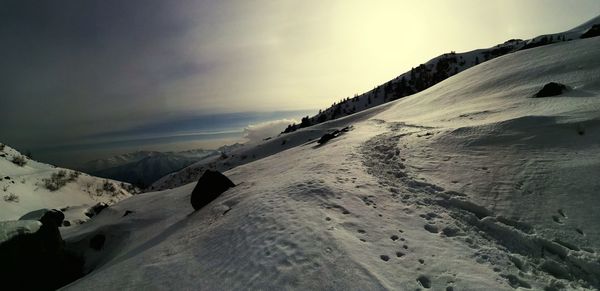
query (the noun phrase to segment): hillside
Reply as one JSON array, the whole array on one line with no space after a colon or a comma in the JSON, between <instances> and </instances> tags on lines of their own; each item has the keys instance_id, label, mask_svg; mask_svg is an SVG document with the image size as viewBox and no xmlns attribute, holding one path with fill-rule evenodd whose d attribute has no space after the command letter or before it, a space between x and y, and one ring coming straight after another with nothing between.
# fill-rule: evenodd
<instances>
[{"instance_id":1,"label":"hillside","mask_svg":"<svg viewBox=\"0 0 600 291\"><path fill-rule=\"evenodd\" d=\"M223 170L238 185L195 213L188 202L194 186L188 178L171 179L174 189L134 196L114 205L87 224L61 230L69 247L85 255L87 275L64 289L274 289L389 290L512 290L517 289L552 290L597 290L600 286L600 248L598 178L600 148L600 38L596 37L530 48L505 55L465 70L421 92L347 116L276 137L254 147L242 148L196 167L210 165ZM558 97L534 98L535 94L548 82L564 83L569 89ZM314 142L322 135L348 126L348 130L324 144ZM98 234L107 238L100 252L89 248L89 241ZM122 217L127 209L133 214Z\"/></svg>"},{"instance_id":2,"label":"hillside","mask_svg":"<svg viewBox=\"0 0 600 291\"><path fill-rule=\"evenodd\" d=\"M187 150L189 151L173 152L140 151L118 155L109 158L93 160L86 163L79 167L79 169L96 176L113 179L126 182L131 183L139 187L144 188L167 174L180 170L194 163L207 157L213 156L219 153L217 150Z\"/></svg>"},{"instance_id":3,"label":"hillside","mask_svg":"<svg viewBox=\"0 0 600 291\"><path fill-rule=\"evenodd\" d=\"M84 214L88 209L100 202L113 204L130 196L138 191L132 185L112 180L98 178L76 171L60 168L35 161L24 156L16 150L6 145L0 145L0 193L3 198L0 202L0 220L15 220L28 212L42 208L50 208L63 209L67 220L71 223L82 223L90 218Z\"/></svg>"},{"instance_id":4,"label":"hillside","mask_svg":"<svg viewBox=\"0 0 600 291\"><path fill-rule=\"evenodd\" d=\"M292 132L302 128L309 128L298 136L282 136L268 141L257 147L243 147L228 151L229 155L225 157L213 157L201 160L177 172L168 174L154 182L148 189L153 190L161 190L173 188L197 181L204 169L214 169L225 171L299 145L319 137L328 131L330 126L322 127L318 124L328 120L333 120L369 109L376 108L381 105L414 94L485 61L510 53L529 50L536 47L577 40L585 33L593 28L595 24L600 24L600 16L590 20L585 23L565 32L544 35L528 40L511 40L491 48L474 50L469 52L445 54L433 59L411 71L405 72L387 83L368 92L337 104L308 119L304 118L306 126L300 124L288 126L286 133ZM405 84L403 91L399 95L398 84ZM382 109L374 109L365 114L371 115ZM417 77L421 78L424 82L410 82ZM443 72L437 72L440 68L445 68Z\"/></svg>"},{"instance_id":5,"label":"hillside","mask_svg":"<svg viewBox=\"0 0 600 291\"><path fill-rule=\"evenodd\" d=\"M438 56L424 63L373 89L363 94L345 98L326 109L311 117L305 116L300 124L291 124L282 133L288 133L298 129L349 115L401 98L420 92L452 76L479 64L504 55L541 46L584 38L588 35L593 35L600 25L600 16L570 30L559 33L546 34L528 40L512 39L493 47L461 53L452 52Z\"/></svg>"}]
</instances>

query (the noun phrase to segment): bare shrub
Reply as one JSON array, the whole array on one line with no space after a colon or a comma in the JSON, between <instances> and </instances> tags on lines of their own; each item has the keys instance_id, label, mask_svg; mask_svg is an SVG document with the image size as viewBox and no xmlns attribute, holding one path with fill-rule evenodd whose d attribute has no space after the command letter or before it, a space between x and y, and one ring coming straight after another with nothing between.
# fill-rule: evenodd
<instances>
[{"instance_id":1,"label":"bare shrub","mask_svg":"<svg viewBox=\"0 0 600 291\"><path fill-rule=\"evenodd\" d=\"M116 186L115 188L114 184L107 180L105 180L102 186L104 191L107 192L112 193L116 191Z\"/></svg>"},{"instance_id":2,"label":"bare shrub","mask_svg":"<svg viewBox=\"0 0 600 291\"><path fill-rule=\"evenodd\" d=\"M18 203L19 201L19 196L13 193L9 193L11 194L5 195L3 197L4 201L7 202L11 202Z\"/></svg>"},{"instance_id":3,"label":"bare shrub","mask_svg":"<svg viewBox=\"0 0 600 291\"><path fill-rule=\"evenodd\" d=\"M80 175L82 173L78 171L73 171L69 173L69 182L76 181Z\"/></svg>"},{"instance_id":4,"label":"bare shrub","mask_svg":"<svg viewBox=\"0 0 600 291\"><path fill-rule=\"evenodd\" d=\"M60 170L57 172L52 174L50 178L46 179L43 179L44 185L45 188L51 191L55 191L61 188L67 184L67 183L75 181L79 177L80 173L76 171L72 171L68 175L66 170Z\"/></svg>"},{"instance_id":5,"label":"bare shrub","mask_svg":"<svg viewBox=\"0 0 600 291\"><path fill-rule=\"evenodd\" d=\"M19 166L24 166L27 162L26 157L25 157L21 155L17 155L19 156L14 156L11 161L15 164Z\"/></svg>"}]
</instances>

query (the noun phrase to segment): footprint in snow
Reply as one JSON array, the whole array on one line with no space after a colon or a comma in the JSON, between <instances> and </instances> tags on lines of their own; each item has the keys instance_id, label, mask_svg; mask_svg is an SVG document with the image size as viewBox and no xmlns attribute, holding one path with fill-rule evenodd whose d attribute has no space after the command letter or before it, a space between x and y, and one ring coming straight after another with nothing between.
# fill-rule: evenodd
<instances>
[{"instance_id":1,"label":"footprint in snow","mask_svg":"<svg viewBox=\"0 0 600 291\"><path fill-rule=\"evenodd\" d=\"M553 221L558 224L563 224L563 223L560 218L559 216L553 215L552 218Z\"/></svg>"},{"instance_id":2,"label":"footprint in snow","mask_svg":"<svg viewBox=\"0 0 600 291\"><path fill-rule=\"evenodd\" d=\"M422 275L417 278L418 283L423 287L427 289L431 288L431 281L428 276Z\"/></svg>"}]
</instances>

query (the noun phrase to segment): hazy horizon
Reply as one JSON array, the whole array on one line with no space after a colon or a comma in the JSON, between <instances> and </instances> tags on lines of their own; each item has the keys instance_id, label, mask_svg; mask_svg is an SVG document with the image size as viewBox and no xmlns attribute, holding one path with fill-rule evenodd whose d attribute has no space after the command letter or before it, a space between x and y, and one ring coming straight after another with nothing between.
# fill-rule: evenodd
<instances>
[{"instance_id":1,"label":"hazy horizon","mask_svg":"<svg viewBox=\"0 0 600 291\"><path fill-rule=\"evenodd\" d=\"M144 150L149 151L174 152L195 149L213 150L225 145L229 145L237 143L257 142L266 137L273 136L282 131L288 123L297 122L296 116L305 116L316 111L300 110L298 111L261 112L249 112L229 113L195 116L187 116L183 118L145 125L121 131L109 131L98 134L86 136L76 141L68 141L62 144L38 147L34 149L18 149L24 153L29 152L33 154L33 158L37 160L67 167L78 168L87 161L106 158L121 154Z\"/></svg>"},{"instance_id":2,"label":"hazy horizon","mask_svg":"<svg viewBox=\"0 0 600 291\"><path fill-rule=\"evenodd\" d=\"M4 41L0 53L4 57L1 73L0 141L32 153L43 160L62 163L78 153L101 145L89 137L112 135L158 124L171 124L183 118L258 112L315 112L342 98L365 92L434 57L450 51L460 52L493 46L513 38L525 39L544 34L568 30L596 16L600 11L600 1L578 0L577 5L563 1L499 1L417 2L379 1L375 3L359 1L239 1L215 2L198 0L178 1L80 1L70 0L48 3L27 0L4 2L0 11L0 35ZM255 121L250 120L223 135L203 135L205 144L221 145L239 137L241 131ZM62 158L48 156L49 151L65 153ZM227 124L215 124L211 130L216 131ZM302 117L286 115L285 119Z\"/></svg>"}]
</instances>

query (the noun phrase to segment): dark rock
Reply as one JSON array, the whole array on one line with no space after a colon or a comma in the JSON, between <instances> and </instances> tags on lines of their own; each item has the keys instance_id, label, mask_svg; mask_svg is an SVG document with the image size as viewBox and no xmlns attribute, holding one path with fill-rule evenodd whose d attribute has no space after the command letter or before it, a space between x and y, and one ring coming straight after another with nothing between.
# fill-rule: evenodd
<instances>
[{"instance_id":1,"label":"dark rock","mask_svg":"<svg viewBox=\"0 0 600 291\"><path fill-rule=\"evenodd\" d=\"M16 221L8 221L0 222L0 255L2 259L0 265L0 272L3 286L16 286L24 290L55 290L83 276L83 261L78 257L66 251L58 227L64 218L60 211L43 209L29 213L23 217L32 217L38 219L23 219Z\"/></svg>"},{"instance_id":2,"label":"dark rock","mask_svg":"<svg viewBox=\"0 0 600 291\"><path fill-rule=\"evenodd\" d=\"M321 145L324 144L330 140L336 137L336 135L332 133L326 133L316 142Z\"/></svg>"},{"instance_id":3,"label":"dark rock","mask_svg":"<svg viewBox=\"0 0 600 291\"><path fill-rule=\"evenodd\" d=\"M347 126L340 130L337 130L337 129L332 132L328 133L326 133L316 142L320 145L322 145L324 144L330 140L337 137L346 132L350 131L352 128L352 126Z\"/></svg>"},{"instance_id":4,"label":"dark rock","mask_svg":"<svg viewBox=\"0 0 600 291\"><path fill-rule=\"evenodd\" d=\"M66 220L64 220L62 225L66 227L71 226L71 225L70 221Z\"/></svg>"},{"instance_id":5,"label":"dark rock","mask_svg":"<svg viewBox=\"0 0 600 291\"><path fill-rule=\"evenodd\" d=\"M568 89L567 88L566 86L562 84L553 82L551 82L547 84L537 93L536 93L535 97L547 97L556 96L561 94Z\"/></svg>"},{"instance_id":6,"label":"dark rock","mask_svg":"<svg viewBox=\"0 0 600 291\"><path fill-rule=\"evenodd\" d=\"M95 236L91 238L89 244L90 248L95 249L93 250L100 251L103 247L106 239L105 235L101 234L96 234Z\"/></svg>"},{"instance_id":7,"label":"dark rock","mask_svg":"<svg viewBox=\"0 0 600 291\"><path fill-rule=\"evenodd\" d=\"M194 209L197 210L208 204L215 199L221 194L231 187L235 187L234 183L224 175L218 171L206 170L202 176L198 181L191 195L191 203Z\"/></svg>"},{"instance_id":8,"label":"dark rock","mask_svg":"<svg viewBox=\"0 0 600 291\"><path fill-rule=\"evenodd\" d=\"M100 214L101 211L108 207L109 207L109 205L103 202L100 202L98 203L87 210L84 214L90 218L91 218L99 214Z\"/></svg>"},{"instance_id":9,"label":"dark rock","mask_svg":"<svg viewBox=\"0 0 600 291\"><path fill-rule=\"evenodd\" d=\"M54 209L40 209L28 213L22 216L19 220L36 220L41 221L43 225L56 227L57 228L62 225L64 219L64 215L61 211Z\"/></svg>"},{"instance_id":10,"label":"dark rock","mask_svg":"<svg viewBox=\"0 0 600 291\"><path fill-rule=\"evenodd\" d=\"M134 211L128 210L126 210L122 217L124 217L130 214L134 213Z\"/></svg>"},{"instance_id":11,"label":"dark rock","mask_svg":"<svg viewBox=\"0 0 600 291\"><path fill-rule=\"evenodd\" d=\"M582 34L580 38L589 38L593 37L600 36L600 24L595 24L587 31L583 34Z\"/></svg>"}]
</instances>

